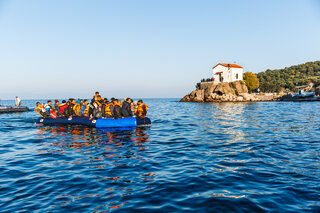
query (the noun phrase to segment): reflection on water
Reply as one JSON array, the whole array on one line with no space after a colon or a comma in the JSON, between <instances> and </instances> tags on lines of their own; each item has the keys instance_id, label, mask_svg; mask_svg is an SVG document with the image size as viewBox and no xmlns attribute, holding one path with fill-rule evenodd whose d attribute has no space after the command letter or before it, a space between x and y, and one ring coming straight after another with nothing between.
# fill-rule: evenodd
<instances>
[{"instance_id":1,"label":"reflection on water","mask_svg":"<svg viewBox=\"0 0 320 213\"><path fill-rule=\"evenodd\" d=\"M128 201L119 202L119 197L131 196L137 189L141 192L151 190L144 185L152 183L156 173L144 173L138 169L127 175L123 172L118 171L138 166L147 160L145 153L149 139L146 128L114 128L100 129L70 126L66 127L62 126L57 127L51 126L40 126L37 130L37 139L46 139L54 138L55 140L51 143L44 143L37 152L41 155L59 155L58 159L51 164L46 164L46 166L57 167L61 167L61 172L66 174L75 173L84 169L99 169L94 177L97 185L101 182L105 185L105 188L96 194L86 194L80 191L71 191L71 193L65 192L57 197L60 204L51 206L54 209L61 208L73 202L78 202L78 200L86 200L99 198L110 201L105 204L94 207L93 210L99 211L102 209L115 209L120 207ZM81 179L85 182L86 174L81 173L74 176L75 182ZM83 203L80 205L93 205L89 203ZM137 188L138 184L142 184L141 189ZM56 178L60 178L65 175L57 175Z\"/></svg>"}]
</instances>

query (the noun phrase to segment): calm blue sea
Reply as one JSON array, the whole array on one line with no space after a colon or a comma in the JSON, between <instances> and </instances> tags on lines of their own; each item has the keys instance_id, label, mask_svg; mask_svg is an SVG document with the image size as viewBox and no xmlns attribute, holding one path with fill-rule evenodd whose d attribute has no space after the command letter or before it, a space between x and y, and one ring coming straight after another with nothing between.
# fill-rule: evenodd
<instances>
[{"instance_id":1,"label":"calm blue sea","mask_svg":"<svg viewBox=\"0 0 320 213\"><path fill-rule=\"evenodd\" d=\"M153 121L151 128L117 129L97 129L80 126L39 126L35 124L36 115L33 111L10 114L0 114L0 212L320 212L320 102L304 102L298 103L286 102L232 103L179 103L177 99L145 99L149 107L148 115ZM36 100L21 102L25 105L33 108ZM13 101L2 101L2 105L13 104Z\"/></svg>"}]
</instances>

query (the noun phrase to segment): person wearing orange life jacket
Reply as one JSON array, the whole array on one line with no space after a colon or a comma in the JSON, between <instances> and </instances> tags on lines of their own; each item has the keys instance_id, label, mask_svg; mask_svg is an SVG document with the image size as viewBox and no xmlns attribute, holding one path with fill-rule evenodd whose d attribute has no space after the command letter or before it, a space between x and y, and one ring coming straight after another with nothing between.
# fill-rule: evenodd
<instances>
[{"instance_id":1,"label":"person wearing orange life jacket","mask_svg":"<svg viewBox=\"0 0 320 213\"><path fill-rule=\"evenodd\" d=\"M93 100L94 98L97 102L98 99L98 95L99 96L101 97L98 91L94 93L96 94L93 96Z\"/></svg>"},{"instance_id":2,"label":"person wearing orange life jacket","mask_svg":"<svg viewBox=\"0 0 320 213\"><path fill-rule=\"evenodd\" d=\"M81 109L81 101L79 100L76 101L72 103L74 103L73 108L74 114L77 116L82 116Z\"/></svg>"},{"instance_id":3,"label":"person wearing orange life jacket","mask_svg":"<svg viewBox=\"0 0 320 213\"><path fill-rule=\"evenodd\" d=\"M107 118L112 118L113 117L112 113L112 109L113 110L111 106L113 106L111 102L106 102L105 105L104 111L105 110L104 116Z\"/></svg>"},{"instance_id":4,"label":"person wearing orange life jacket","mask_svg":"<svg viewBox=\"0 0 320 213\"><path fill-rule=\"evenodd\" d=\"M145 104L144 104L142 100L139 100L137 104L137 106L135 114L138 118L144 119L145 118L147 114L148 106Z\"/></svg>"},{"instance_id":5,"label":"person wearing orange life jacket","mask_svg":"<svg viewBox=\"0 0 320 213\"><path fill-rule=\"evenodd\" d=\"M41 102L36 102L36 108L33 110L38 113L41 118L49 118L48 114L47 114L45 109L44 108L40 103Z\"/></svg>"},{"instance_id":6,"label":"person wearing orange life jacket","mask_svg":"<svg viewBox=\"0 0 320 213\"><path fill-rule=\"evenodd\" d=\"M100 95L98 95L96 101L100 107L102 103L104 101L103 98L102 99Z\"/></svg>"}]
</instances>

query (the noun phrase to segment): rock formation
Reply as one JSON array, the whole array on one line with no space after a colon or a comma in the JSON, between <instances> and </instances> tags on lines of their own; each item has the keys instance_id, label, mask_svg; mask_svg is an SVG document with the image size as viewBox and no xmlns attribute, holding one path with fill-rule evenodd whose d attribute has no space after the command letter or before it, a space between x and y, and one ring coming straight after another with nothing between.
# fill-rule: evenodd
<instances>
[{"instance_id":1,"label":"rock formation","mask_svg":"<svg viewBox=\"0 0 320 213\"><path fill-rule=\"evenodd\" d=\"M183 102L233 102L256 101L273 101L275 98L272 96L261 96L248 93L248 88L243 82L239 81L236 81L228 83L226 82L222 83L206 82L198 83L196 87L197 89L193 91L189 94L184 97L179 101Z\"/></svg>"}]
</instances>

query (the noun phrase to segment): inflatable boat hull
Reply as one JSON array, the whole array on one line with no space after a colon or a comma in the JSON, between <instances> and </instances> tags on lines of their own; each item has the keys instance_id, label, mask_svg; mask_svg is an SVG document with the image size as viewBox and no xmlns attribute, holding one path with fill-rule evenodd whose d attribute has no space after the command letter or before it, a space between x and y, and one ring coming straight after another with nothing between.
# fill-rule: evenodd
<instances>
[{"instance_id":1,"label":"inflatable boat hull","mask_svg":"<svg viewBox=\"0 0 320 213\"><path fill-rule=\"evenodd\" d=\"M86 117L74 117L70 118L54 118L56 119L48 118L38 118L36 122L37 124L54 125L83 125L93 127L101 128L120 127L133 127L147 125L151 125L151 120L148 118L142 119L134 117L123 118L119 119L103 119L105 118L97 119L90 119Z\"/></svg>"},{"instance_id":2,"label":"inflatable boat hull","mask_svg":"<svg viewBox=\"0 0 320 213\"><path fill-rule=\"evenodd\" d=\"M27 107L18 107L14 106L16 107L8 106L0 106L0 113L9 113L22 112L29 111L29 108Z\"/></svg>"}]
</instances>

